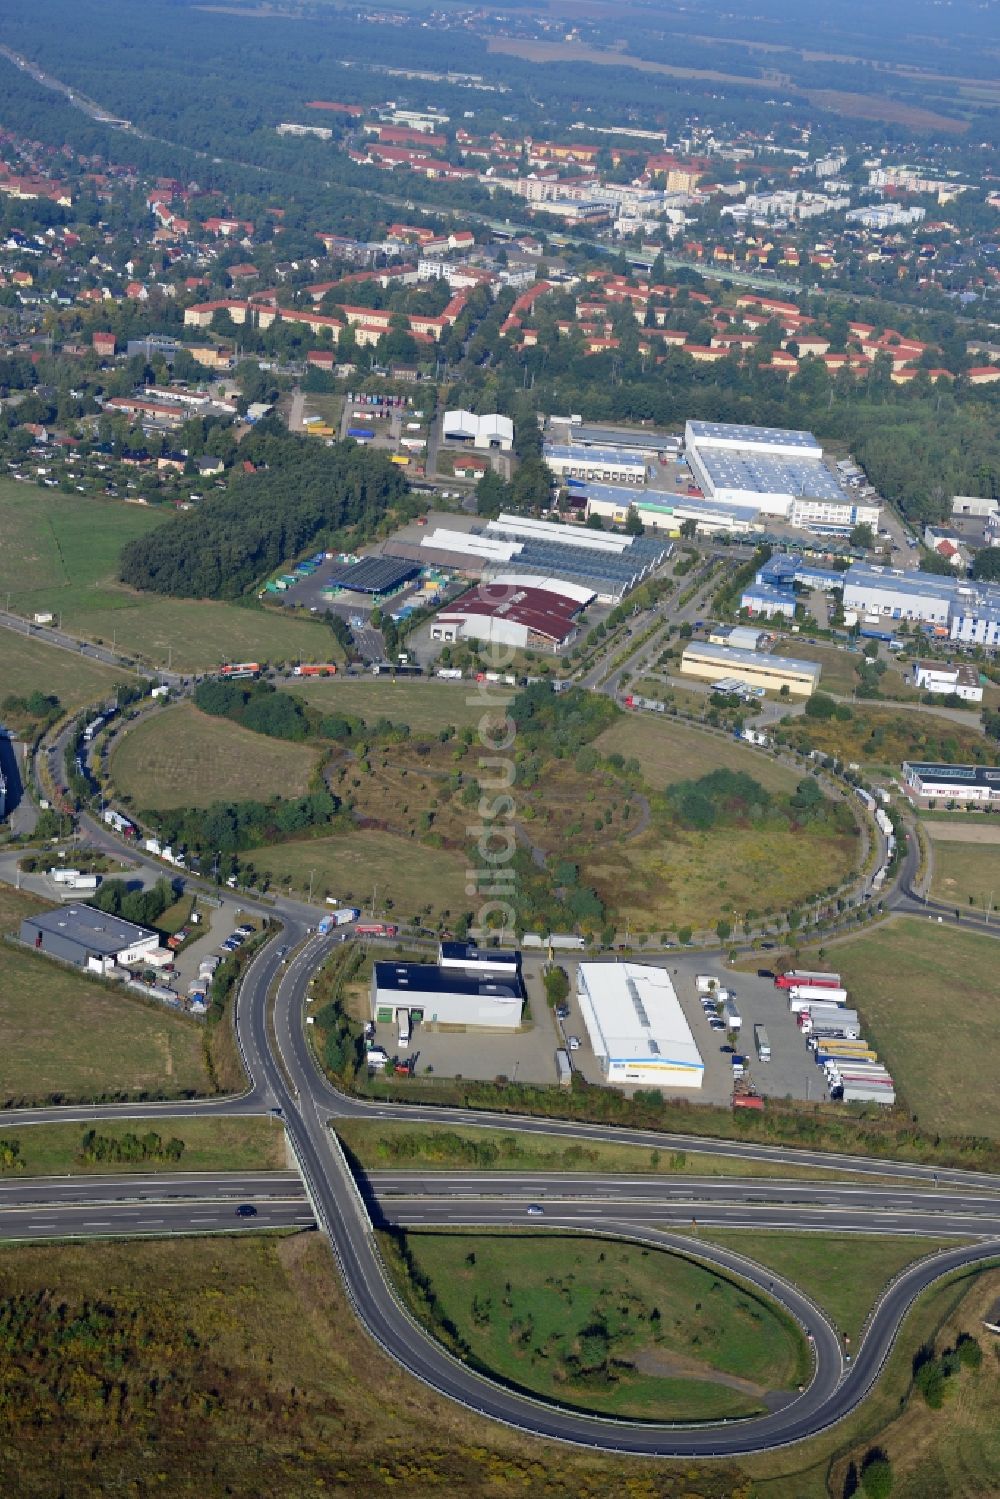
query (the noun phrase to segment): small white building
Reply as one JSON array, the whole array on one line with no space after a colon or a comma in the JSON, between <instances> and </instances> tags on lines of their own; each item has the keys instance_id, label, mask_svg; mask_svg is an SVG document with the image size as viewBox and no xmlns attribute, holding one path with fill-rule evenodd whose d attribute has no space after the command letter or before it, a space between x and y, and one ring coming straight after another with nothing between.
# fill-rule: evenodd
<instances>
[{"instance_id":1,"label":"small white building","mask_svg":"<svg viewBox=\"0 0 1000 1499\"><path fill-rule=\"evenodd\" d=\"M605 1081L611 1084L691 1089L702 1087L705 1066L666 970L637 963L584 963L578 966L578 998L595 1057L600 1061Z\"/></svg>"},{"instance_id":2,"label":"small white building","mask_svg":"<svg viewBox=\"0 0 1000 1499\"><path fill-rule=\"evenodd\" d=\"M935 662L915 662L913 670L914 685L918 688L931 693L957 696L965 701L979 703L983 698L983 690L978 673L972 665Z\"/></svg>"},{"instance_id":3,"label":"small white building","mask_svg":"<svg viewBox=\"0 0 1000 1499\"><path fill-rule=\"evenodd\" d=\"M450 410L445 413L442 426L442 435L447 440L471 444L475 449L486 450L492 449L507 452L512 451L514 438L514 426L510 418L496 413L478 415L466 410Z\"/></svg>"}]
</instances>

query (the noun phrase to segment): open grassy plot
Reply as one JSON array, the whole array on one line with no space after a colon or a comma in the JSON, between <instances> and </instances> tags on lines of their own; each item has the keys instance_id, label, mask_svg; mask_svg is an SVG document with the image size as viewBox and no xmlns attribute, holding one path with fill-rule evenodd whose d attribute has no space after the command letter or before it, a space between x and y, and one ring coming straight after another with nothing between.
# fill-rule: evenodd
<instances>
[{"instance_id":1,"label":"open grassy plot","mask_svg":"<svg viewBox=\"0 0 1000 1499\"><path fill-rule=\"evenodd\" d=\"M779 1172L767 1162L746 1158L613 1144L597 1140L564 1145L535 1134L508 1130L458 1129L447 1126L345 1119L337 1122L337 1134L362 1167L373 1170L384 1169L445 1171L456 1170L535 1171L700 1176L755 1177L817 1180L874 1180L842 1172L819 1173L810 1166L782 1166ZM366 1002L364 1018L371 1012Z\"/></svg>"},{"instance_id":2,"label":"open grassy plot","mask_svg":"<svg viewBox=\"0 0 1000 1499\"><path fill-rule=\"evenodd\" d=\"M794 771L775 763L767 756L754 752L731 739L697 729L665 715L661 718L635 713L620 720L598 737L594 745L604 756L616 752L639 761L644 779L657 789L681 780L697 778L719 767L750 774L768 790L779 793L793 791L799 778Z\"/></svg>"},{"instance_id":3,"label":"open grassy plot","mask_svg":"<svg viewBox=\"0 0 1000 1499\"><path fill-rule=\"evenodd\" d=\"M331 713L343 713L372 722L386 717L396 724L407 723L414 734L433 734L449 724L459 729L468 726L476 727L490 708L489 697L479 697L475 682L444 682L385 679L354 680L339 677L325 680L309 679L288 684L289 689L320 710Z\"/></svg>"},{"instance_id":4,"label":"open grassy plot","mask_svg":"<svg viewBox=\"0 0 1000 1499\"><path fill-rule=\"evenodd\" d=\"M96 1099L110 1096L166 1098L213 1092L205 1059L203 1028L193 1021L114 989L26 950L0 942L0 1107L31 1101ZM7 886L0 886L0 931L14 931L23 917L45 903L21 897Z\"/></svg>"},{"instance_id":5,"label":"open grassy plot","mask_svg":"<svg viewBox=\"0 0 1000 1499\"><path fill-rule=\"evenodd\" d=\"M142 1494L155 1464L156 1488L176 1499L201 1499L224 1492L298 1499L307 1492L340 1496L481 1495L486 1499L545 1494L550 1499L606 1499L607 1494L631 1493L638 1499L730 1499L740 1475L732 1465L651 1467L647 1464L526 1439L436 1396L381 1354L356 1323L327 1244L315 1233L287 1237L245 1234L238 1237L0 1248L0 1326L21 1317L18 1356L0 1364L6 1439L0 1447L0 1488L19 1499L79 1498L120 1488Z\"/></svg>"},{"instance_id":6,"label":"open grassy plot","mask_svg":"<svg viewBox=\"0 0 1000 1499\"><path fill-rule=\"evenodd\" d=\"M185 1148L179 1159L154 1157L141 1163L107 1160L95 1162L81 1155L81 1142L88 1125L60 1123L18 1127L14 1125L0 1126L0 1148L12 1141L18 1142L17 1170L0 1174L26 1176L130 1172L175 1172L282 1169L287 1164L282 1123L274 1118L219 1117L138 1121L98 1121L92 1126L102 1138L119 1141L128 1133L156 1132L164 1143L175 1138L182 1142Z\"/></svg>"},{"instance_id":7,"label":"open grassy plot","mask_svg":"<svg viewBox=\"0 0 1000 1499\"><path fill-rule=\"evenodd\" d=\"M996 1047L997 946L993 939L915 918L892 923L867 936L837 945L836 962L864 1023L865 1032L891 1070L905 1102L922 1128L952 1135L1000 1136L1000 1124L989 1060Z\"/></svg>"},{"instance_id":8,"label":"open grassy plot","mask_svg":"<svg viewBox=\"0 0 1000 1499\"><path fill-rule=\"evenodd\" d=\"M182 703L147 718L128 731L116 745L111 760L111 775L117 790L139 809L162 809L207 805L220 800L266 800L277 795L292 797L306 793L318 752L305 746L260 735L230 721L202 713L190 703Z\"/></svg>"},{"instance_id":9,"label":"open grassy plot","mask_svg":"<svg viewBox=\"0 0 1000 1499\"><path fill-rule=\"evenodd\" d=\"M378 910L387 910L393 917L408 920L429 908L432 913L455 916L468 909L469 899L465 892L467 862L463 854L425 847L397 836L375 830L358 830L329 837L276 845L269 848L252 850L248 856L258 871L266 871L275 885L285 888L288 878L294 891L306 894L314 870L313 891L316 898L330 895L341 901L367 905L376 887Z\"/></svg>"},{"instance_id":10,"label":"open grassy plot","mask_svg":"<svg viewBox=\"0 0 1000 1499\"><path fill-rule=\"evenodd\" d=\"M851 869L855 852L855 840L805 830L792 831L749 828L721 828L704 833L689 831L670 839L652 828L633 840L596 850L588 860L588 877L609 908L650 930L706 929L724 914L730 921L751 911L787 909L839 880Z\"/></svg>"},{"instance_id":11,"label":"open grassy plot","mask_svg":"<svg viewBox=\"0 0 1000 1499\"><path fill-rule=\"evenodd\" d=\"M932 893L937 899L955 903L956 907L974 907L981 910L995 908L1000 898L1000 841L994 842L939 839L936 835L937 824L924 822L924 829L930 836L933 860ZM1000 828L986 827L982 829L962 829L964 831L994 834L1000 839Z\"/></svg>"},{"instance_id":12,"label":"open grassy plot","mask_svg":"<svg viewBox=\"0 0 1000 1499\"><path fill-rule=\"evenodd\" d=\"M807 1367L803 1344L789 1321L773 1306L730 1279L680 1256L623 1243L566 1236L408 1233L400 1258L407 1257L425 1285L423 1313L432 1324L450 1325L474 1363L513 1384L572 1406L624 1416L693 1420L748 1413L759 1408L767 1393L795 1387Z\"/></svg>"},{"instance_id":13,"label":"open grassy plot","mask_svg":"<svg viewBox=\"0 0 1000 1499\"><path fill-rule=\"evenodd\" d=\"M113 584L98 595L88 596L79 608L67 609L63 621L71 631L115 646L118 650L184 672L209 670L229 660L255 660L266 663L326 660L334 648L329 631L318 620L291 617L284 612L213 601L177 599L135 592Z\"/></svg>"},{"instance_id":14,"label":"open grassy plot","mask_svg":"<svg viewBox=\"0 0 1000 1499\"><path fill-rule=\"evenodd\" d=\"M741 1253L792 1281L823 1309L841 1332L856 1340L867 1315L885 1284L910 1263L941 1248L955 1247L957 1240L909 1237L873 1236L861 1234L839 1236L809 1232L720 1230L708 1227L699 1230L697 1236Z\"/></svg>"},{"instance_id":15,"label":"open grassy plot","mask_svg":"<svg viewBox=\"0 0 1000 1499\"><path fill-rule=\"evenodd\" d=\"M168 518L169 511L83 496L58 494L4 477L0 482L0 525L4 539L0 560L0 596L10 595L12 609L25 615L45 610L59 614L67 625L79 612L101 607L105 585L114 581L122 545L138 536L145 535Z\"/></svg>"},{"instance_id":16,"label":"open grassy plot","mask_svg":"<svg viewBox=\"0 0 1000 1499\"><path fill-rule=\"evenodd\" d=\"M37 639L5 630L0 641L2 661L0 698L10 694L26 696L37 690L57 696L64 708L71 709L109 695L117 682L132 680L131 674L125 670L107 667Z\"/></svg>"}]
</instances>

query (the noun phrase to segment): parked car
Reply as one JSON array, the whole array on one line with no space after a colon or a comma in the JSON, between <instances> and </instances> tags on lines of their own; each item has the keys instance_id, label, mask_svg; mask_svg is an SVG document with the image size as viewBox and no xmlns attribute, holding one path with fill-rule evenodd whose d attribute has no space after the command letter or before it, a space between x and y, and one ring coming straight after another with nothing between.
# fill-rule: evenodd
<instances>
[{"instance_id":1,"label":"parked car","mask_svg":"<svg viewBox=\"0 0 1000 1499\"><path fill-rule=\"evenodd\" d=\"M575 1051L579 1049L581 1045L579 1038L575 1036L570 1036L568 1039L568 1046L570 1051Z\"/></svg>"}]
</instances>

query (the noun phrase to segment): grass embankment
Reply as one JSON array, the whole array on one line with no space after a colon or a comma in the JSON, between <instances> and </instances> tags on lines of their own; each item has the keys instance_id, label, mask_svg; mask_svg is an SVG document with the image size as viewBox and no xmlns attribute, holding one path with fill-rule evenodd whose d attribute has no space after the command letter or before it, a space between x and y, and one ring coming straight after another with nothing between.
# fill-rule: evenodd
<instances>
[{"instance_id":1,"label":"grass embankment","mask_svg":"<svg viewBox=\"0 0 1000 1499\"><path fill-rule=\"evenodd\" d=\"M858 702L843 709L851 717L822 719L805 716L784 719L775 731L790 744L804 750L815 749L848 763L853 762L897 776L903 760L993 764L998 761L997 746L975 727L957 723L936 714L873 706Z\"/></svg>"},{"instance_id":2,"label":"grass embankment","mask_svg":"<svg viewBox=\"0 0 1000 1499\"><path fill-rule=\"evenodd\" d=\"M72 710L110 695L115 683L133 680L132 674L122 669L102 666L77 654L12 631L5 631L3 639L3 665L1 698L8 695L27 696L36 691L56 696L64 709Z\"/></svg>"},{"instance_id":3,"label":"grass embankment","mask_svg":"<svg viewBox=\"0 0 1000 1499\"><path fill-rule=\"evenodd\" d=\"M604 1173L624 1175L753 1177L831 1181L894 1180L802 1166L777 1166L740 1157L595 1141L560 1143L550 1138L526 1132L430 1125L346 1119L338 1122L336 1132L360 1166L369 1170L400 1170L443 1171L473 1168L479 1171L516 1171Z\"/></svg>"},{"instance_id":4,"label":"grass embankment","mask_svg":"<svg viewBox=\"0 0 1000 1499\"><path fill-rule=\"evenodd\" d=\"M359 1328L324 1240L314 1234L170 1241L0 1248L0 1331L17 1327L17 1358L0 1361L6 1441L0 1444L0 1488L23 1499L47 1499L55 1492L73 1499L113 1489L143 1492L151 1486L178 1499L226 1493L295 1499L307 1492L338 1495L475 1494L491 1499L546 1493L549 1499L602 1499L611 1492L660 1499L672 1492L696 1499L731 1499L741 1477L736 1467L723 1464L693 1472L688 1464L653 1470L647 1462L592 1455L577 1449L529 1440L447 1402L402 1372Z\"/></svg>"},{"instance_id":5,"label":"grass embankment","mask_svg":"<svg viewBox=\"0 0 1000 1499\"><path fill-rule=\"evenodd\" d=\"M155 810L206 806L224 800L268 800L278 793L289 798L306 793L319 754L315 749L262 735L224 719L202 713L190 703L181 703L148 717L128 730L117 743L111 758L111 776L117 791L137 808Z\"/></svg>"},{"instance_id":6,"label":"grass embankment","mask_svg":"<svg viewBox=\"0 0 1000 1499\"><path fill-rule=\"evenodd\" d=\"M1000 1394L1000 1362L991 1359L988 1347L980 1373L961 1372L942 1410L931 1410L913 1387L914 1361L930 1348L953 1347L963 1332L983 1341L982 1317L1000 1293L1000 1270L992 1269L953 1276L920 1298L904 1322L882 1375L862 1408L828 1433L788 1449L750 1457L742 1464L752 1477L754 1499L824 1499L857 1492L857 1475L867 1453L876 1448L889 1452L895 1477L892 1499L988 1499L1000 1490L1000 1432L995 1417Z\"/></svg>"},{"instance_id":7,"label":"grass embankment","mask_svg":"<svg viewBox=\"0 0 1000 1499\"><path fill-rule=\"evenodd\" d=\"M214 1089L206 1057L204 1028L200 1023L23 949L0 941L0 1107L47 1102L93 1101L112 1098L172 1098L212 1093ZM16 931L22 919L46 904L0 884L0 932Z\"/></svg>"},{"instance_id":8,"label":"grass embankment","mask_svg":"<svg viewBox=\"0 0 1000 1499\"><path fill-rule=\"evenodd\" d=\"M891 1069L909 1112L923 1130L1000 1139L1000 1121L988 1062L996 1043L996 1027L991 998L995 993L998 952L995 939L913 918L837 945L836 962L864 1023L864 1032Z\"/></svg>"},{"instance_id":9,"label":"grass embankment","mask_svg":"<svg viewBox=\"0 0 1000 1499\"><path fill-rule=\"evenodd\" d=\"M980 911L995 909L1000 901L1000 842L941 839L935 836L936 824L928 822L922 826L929 836L933 865L931 895L937 899L950 902L960 909L974 908ZM988 827L980 831L1000 836L1000 828ZM981 829L962 829L971 833Z\"/></svg>"},{"instance_id":10,"label":"grass embankment","mask_svg":"<svg viewBox=\"0 0 1000 1499\"><path fill-rule=\"evenodd\" d=\"M286 687L321 711L359 717L370 723L386 717L396 724L407 723L414 735L434 733L449 724L456 728L477 727L481 719L490 710L489 697L481 695L475 681L452 682L400 680L381 678L355 680L339 677L325 680L309 679L288 683Z\"/></svg>"},{"instance_id":11,"label":"grass embankment","mask_svg":"<svg viewBox=\"0 0 1000 1499\"><path fill-rule=\"evenodd\" d=\"M539 1234L411 1233L392 1239L387 1258L413 1305L430 1327L477 1366L512 1384L579 1409L650 1419L711 1419L760 1411L769 1392L793 1388L808 1372L808 1353L790 1321L772 1304L731 1279L682 1256L614 1241Z\"/></svg>"},{"instance_id":12,"label":"grass embankment","mask_svg":"<svg viewBox=\"0 0 1000 1499\"><path fill-rule=\"evenodd\" d=\"M0 1158L0 1176L28 1177L75 1174L145 1173L283 1169L287 1165L282 1124L274 1118L217 1118L96 1121L92 1126L77 1122L26 1126L6 1125L0 1128L0 1151L15 1140L19 1148L15 1159L6 1170ZM181 1141L185 1149L176 1159L168 1155L152 1155L148 1160L92 1160L80 1150L86 1130L93 1127L102 1139L120 1143L128 1134L143 1135L152 1130L164 1144L173 1139Z\"/></svg>"},{"instance_id":13,"label":"grass embankment","mask_svg":"<svg viewBox=\"0 0 1000 1499\"><path fill-rule=\"evenodd\" d=\"M912 1237L874 1236L859 1234L838 1236L810 1232L719 1230L707 1226L697 1232L697 1239L720 1244L764 1265L795 1284L825 1311L840 1331L856 1341L867 1317L885 1285L900 1271L913 1262L940 1249L957 1247L961 1240Z\"/></svg>"}]
</instances>

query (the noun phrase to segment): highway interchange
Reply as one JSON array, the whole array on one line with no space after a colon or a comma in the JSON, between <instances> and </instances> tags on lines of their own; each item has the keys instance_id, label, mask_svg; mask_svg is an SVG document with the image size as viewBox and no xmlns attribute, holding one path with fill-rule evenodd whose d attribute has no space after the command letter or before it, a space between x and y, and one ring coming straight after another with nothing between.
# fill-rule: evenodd
<instances>
[{"instance_id":1,"label":"highway interchange","mask_svg":"<svg viewBox=\"0 0 1000 1499\"><path fill-rule=\"evenodd\" d=\"M250 1085L240 1097L178 1103L12 1111L6 1121L22 1126L59 1120L146 1119L281 1113L294 1172L103 1176L4 1181L0 1186L0 1237L11 1241L300 1229L314 1225L328 1238L359 1321L387 1354L433 1389L479 1413L523 1431L610 1452L680 1457L733 1457L798 1441L838 1422L862 1401L881 1371L903 1318L916 1296L942 1276L1000 1257L1000 1177L914 1164L551 1120L368 1102L342 1094L318 1071L303 1023L309 980L333 950L335 939L317 935L303 917L283 913L284 929L255 955L244 976L235 1007L236 1034ZM374 1229L442 1226L601 1233L693 1256L735 1275L779 1302L810 1337L814 1371L804 1388L758 1418L686 1427L594 1417L540 1401L494 1382L452 1356L409 1316L388 1280ZM332 1127L342 1118L397 1119L520 1129L566 1140L601 1139L770 1163L772 1177L626 1176L547 1173L357 1172L351 1170ZM887 1288L850 1359L841 1333L807 1296L772 1271L699 1237L714 1226L914 1235L956 1240L955 1247L916 1263ZM815 1179L787 1179L789 1166L815 1170ZM237 1216L240 1205L255 1207L254 1216Z\"/></svg>"}]
</instances>

